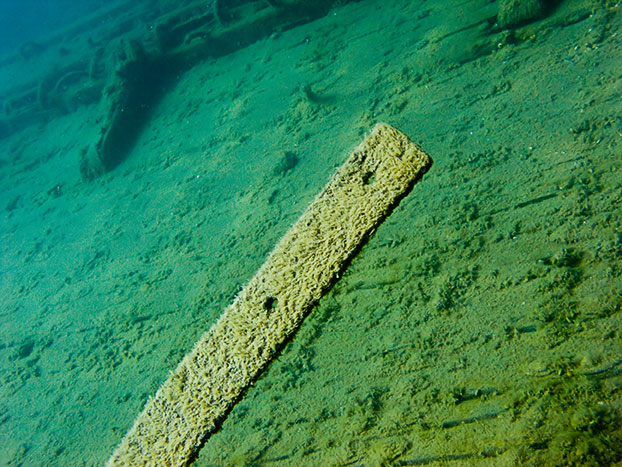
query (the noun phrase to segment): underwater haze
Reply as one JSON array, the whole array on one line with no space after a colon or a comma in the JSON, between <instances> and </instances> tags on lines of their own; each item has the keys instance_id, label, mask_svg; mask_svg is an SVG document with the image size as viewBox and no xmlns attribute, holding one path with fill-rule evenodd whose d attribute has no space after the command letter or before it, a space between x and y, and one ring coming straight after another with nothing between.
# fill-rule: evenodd
<instances>
[{"instance_id":1,"label":"underwater haze","mask_svg":"<svg viewBox=\"0 0 622 467\"><path fill-rule=\"evenodd\" d=\"M61 29L70 25L78 19L95 12L107 3L100 0L76 1L72 0L1 0L0 5L0 55L9 54L17 50L25 43L44 39Z\"/></svg>"},{"instance_id":2,"label":"underwater haze","mask_svg":"<svg viewBox=\"0 0 622 467\"><path fill-rule=\"evenodd\" d=\"M240 0L184 3L162 0L143 2L1 2L0 12L0 466L105 465L147 402L262 265L274 247L378 121L397 127L432 156L433 166L379 228L192 460L196 466L406 466L621 465L622 453L622 3L611 0L371 0L326 2L319 11L304 0ZM112 46L117 35L143 42L162 72L123 75L137 89L158 89L150 102L140 101L140 123L106 112L116 71ZM86 174L81 163L97 151L103 134L121 126L129 141L108 149L114 161ZM239 31L239 37L218 43L199 29L207 17L219 35ZM149 39L160 23L176 33L156 45ZM269 31L239 26L275 14Z\"/></svg>"}]
</instances>

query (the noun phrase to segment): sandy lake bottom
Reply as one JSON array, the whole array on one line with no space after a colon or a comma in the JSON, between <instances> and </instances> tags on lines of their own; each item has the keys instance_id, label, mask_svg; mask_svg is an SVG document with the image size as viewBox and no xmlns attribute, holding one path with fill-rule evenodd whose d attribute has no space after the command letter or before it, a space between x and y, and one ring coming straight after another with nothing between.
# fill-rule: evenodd
<instances>
[{"instance_id":1,"label":"sandy lake bottom","mask_svg":"<svg viewBox=\"0 0 622 467\"><path fill-rule=\"evenodd\" d=\"M622 174L622 7L616 1L562 1L546 18L508 32L481 27L496 10L495 1L365 1L342 4L320 20L271 37L225 57L199 64L180 76L157 107L131 153L116 169L91 182L81 181L77 163L81 150L93 142L98 115L94 106L0 140L0 465L103 465L147 400L262 264L273 247L376 121L391 123L423 147L435 159L432 168L381 227L200 452L197 466L252 465L286 466L353 465L608 465L622 461Z\"/></svg>"}]
</instances>

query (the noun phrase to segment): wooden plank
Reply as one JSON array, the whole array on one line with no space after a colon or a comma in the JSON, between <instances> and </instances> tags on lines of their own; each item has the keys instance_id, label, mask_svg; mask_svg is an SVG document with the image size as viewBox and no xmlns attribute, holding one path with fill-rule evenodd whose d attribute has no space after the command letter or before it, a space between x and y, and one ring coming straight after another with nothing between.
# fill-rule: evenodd
<instances>
[{"instance_id":1,"label":"wooden plank","mask_svg":"<svg viewBox=\"0 0 622 467\"><path fill-rule=\"evenodd\" d=\"M362 143L357 147L303 214L278 243L264 264L212 327L204 335L150 400L108 462L109 466L144 465L184 465L190 462L201 446L216 429L247 388L276 355L286 340L299 326L307 314L339 277L349 262L379 225L429 168L432 162L429 156L402 133L387 124L378 124Z\"/></svg>"}]
</instances>

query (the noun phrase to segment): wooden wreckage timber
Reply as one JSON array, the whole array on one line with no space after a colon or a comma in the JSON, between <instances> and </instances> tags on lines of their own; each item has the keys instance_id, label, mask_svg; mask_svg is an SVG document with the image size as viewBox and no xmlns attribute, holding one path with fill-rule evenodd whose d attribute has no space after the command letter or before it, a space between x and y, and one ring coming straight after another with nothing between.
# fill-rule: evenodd
<instances>
[{"instance_id":1,"label":"wooden wreckage timber","mask_svg":"<svg viewBox=\"0 0 622 467\"><path fill-rule=\"evenodd\" d=\"M12 85L0 90L0 138L72 112L82 106L99 102L101 116L100 131L96 141L82 153L79 165L83 179L91 179L115 167L131 147L152 104L162 94L164 82L206 58L215 58L234 52L274 33L286 30L324 16L334 4L335 0L235 0L189 1L182 7L171 0L156 0L147 2L122 1L98 11L56 34L45 41L24 43L15 54L0 59L0 68Z\"/></svg>"}]
</instances>

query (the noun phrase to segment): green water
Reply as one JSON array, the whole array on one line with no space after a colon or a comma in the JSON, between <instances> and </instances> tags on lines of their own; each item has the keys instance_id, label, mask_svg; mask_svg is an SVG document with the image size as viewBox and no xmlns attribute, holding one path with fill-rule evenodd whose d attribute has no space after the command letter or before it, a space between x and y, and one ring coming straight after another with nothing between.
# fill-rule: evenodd
<instances>
[{"instance_id":1,"label":"green water","mask_svg":"<svg viewBox=\"0 0 622 467\"><path fill-rule=\"evenodd\" d=\"M337 6L322 19L270 37L235 53L197 65L180 76L156 108L130 155L111 172L88 184L80 179L77 162L81 150L92 143L99 116L95 105L0 140L0 465L103 465L144 404L259 267L282 236L376 121L391 123L421 145L435 159L432 169L380 228L289 343L201 450L195 465L343 466L422 465L608 465L622 461L621 219L622 63L622 6L613 1L558 1L543 19L511 30L495 30L496 1L359 1Z\"/></svg>"}]
</instances>

